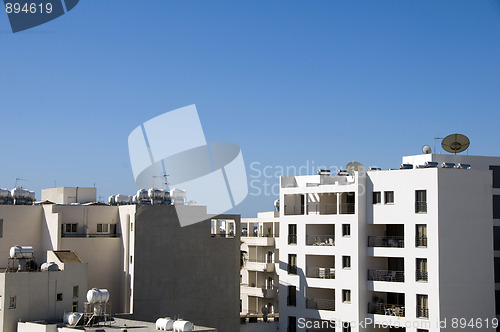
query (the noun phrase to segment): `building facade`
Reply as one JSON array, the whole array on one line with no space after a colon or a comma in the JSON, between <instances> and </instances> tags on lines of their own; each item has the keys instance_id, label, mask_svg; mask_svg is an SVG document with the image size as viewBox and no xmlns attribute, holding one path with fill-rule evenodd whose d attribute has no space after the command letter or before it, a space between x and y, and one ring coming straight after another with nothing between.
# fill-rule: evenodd
<instances>
[{"instance_id":1,"label":"building facade","mask_svg":"<svg viewBox=\"0 0 500 332\"><path fill-rule=\"evenodd\" d=\"M500 158L489 159L476 156L485 166L470 162L472 168L433 167L432 163L425 167L425 162L435 160L462 163L473 159L455 160L458 156L425 155L403 157L404 169L363 171L331 175L326 172L311 176L282 177L280 181L280 285L280 329L291 331L406 331L417 332L454 330L453 322L457 319L482 323L481 330L493 331L495 323L495 293L492 208L494 199L490 165L500 165Z\"/></svg>"}]
</instances>

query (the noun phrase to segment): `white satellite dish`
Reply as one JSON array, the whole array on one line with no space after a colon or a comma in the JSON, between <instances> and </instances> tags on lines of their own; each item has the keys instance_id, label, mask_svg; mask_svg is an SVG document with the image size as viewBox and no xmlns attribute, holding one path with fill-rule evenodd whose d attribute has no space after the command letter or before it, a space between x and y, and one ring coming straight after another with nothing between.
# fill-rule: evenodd
<instances>
[{"instance_id":1,"label":"white satellite dish","mask_svg":"<svg viewBox=\"0 0 500 332\"><path fill-rule=\"evenodd\" d=\"M425 154L431 154L432 152L432 150L430 146L428 145L424 145L422 148L422 152Z\"/></svg>"},{"instance_id":2,"label":"white satellite dish","mask_svg":"<svg viewBox=\"0 0 500 332\"><path fill-rule=\"evenodd\" d=\"M346 169L347 173L354 175L354 174L356 171L361 172L366 172L366 170L364 166L361 163L353 161L347 164Z\"/></svg>"}]
</instances>

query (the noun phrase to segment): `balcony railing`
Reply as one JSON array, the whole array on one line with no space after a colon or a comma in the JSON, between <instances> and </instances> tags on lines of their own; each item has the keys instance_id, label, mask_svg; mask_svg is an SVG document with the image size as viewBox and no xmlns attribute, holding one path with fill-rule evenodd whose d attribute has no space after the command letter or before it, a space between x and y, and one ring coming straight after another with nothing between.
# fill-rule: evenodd
<instances>
[{"instance_id":1,"label":"balcony railing","mask_svg":"<svg viewBox=\"0 0 500 332\"><path fill-rule=\"evenodd\" d=\"M340 214L354 214L355 212L355 203L342 203L338 206L340 206Z\"/></svg>"},{"instance_id":2,"label":"balcony railing","mask_svg":"<svg viewBox=\"0 0 500 332\"><path fill-rule=\"evenodd\" d=\"M306 245L311 246L334 246L335 244L335 236L334 234L330 234L328 235L307 235L306 238Z\"/></svg>"},{"instance_id":3,"label":"balcony railing","mask_svg":"<svg viewBox=\"0 0 500 332\"><path fill-rule=\"evenodd\" d=\"M324 299L310 298L306 298L306 308L309 309L320 310L324 310L335 311L335 300L333 299Z\"/></svg>"},{"instance_id":4,"label":"balcony railing","mask_svg":"<svg viewBox=\"0 0 500 332\"><path fill-rule=\"evenodd\" d=\"M427 202L425 201L419 201L415 202L415 213L427 213Z\"/></svg>"},{"instance_id":5,"label":"balcony railing","mask_svg":"<svg viewBox=\"0 0 500 332\"><path fill-rule=\"evenodd\" d=\"M331 279L335 279L335 268L314 267L308 267L306 271L306 277L313 278Z\"/></svg>"},{"instance_id":6,"label":"balcony railing","mask_svg":"<svg viewBox=\"0 0 500 332\"><path fill-rule=\"evenodd\" d=\"M289 235L288 238L288 244L297 244L297 235Z\"/></svg>"},{"instance_id":7,"label":"balcony railing","mask_svg":"<svg viewBox=\"0 0 500 332\"><path fill-rule=\"evenodd\" d=\"M297 272L297 266L288 264L287 270L288 272L288 274L295 274L296 276Z\"/></svg>"},{"instance_id":8,"label":"balcony railing","mask_svg":"<svg viewBox=\"0 0 500 332\"><path fill-rule=\"evenodd\" d=\"M288 296L287 299L287 305L290 306L296 306L296 297Z\"/></svg>"},{"instance_id":9,"label":"balcony railing","mask_svg":"<svg viewBox=\"0 0 500 332\"><path fill-rule=\"evenodd\" d=\"M429 309L424 307L421 307L417 306L417 318L429 318Z\"/></svg>"},{"instance_id":10,"label":"balcony railing","mask_svg":"<svg viewBox=\"0 0 500 332\"><path fill-rule=\"evenodd\" d=\"M416 269L416 281L428 282L428 272L426 270Z\"/></svg>"},{"instance_id":11,"label":"balcony railing","mask_svg":"<svg viewBox=\"0 0 500 332\"><path fill-rule=\"evenodd\" d=\"M291 206L285 205L284 208L284 215L303 215L304 213L304 207L303 205L299 206Z\"/></svg>"},{"instance_id":12,"label":"balcony railing","mask_svg":"<svg viewBox=\"0 0 500 332\"><path fill-rule=\"evenodd\" d=\"M415 240L416 246L417 247L427 247L427 237L417 236Z\"/></svg>"},{"instance_id":13,"label":"balcony railing","mask_svg":"<svg viewBox=\"0 0 500 332\"><path fill-rule=\"evenodd\" d=\"M241 234L242 237L279 237L277 236L279 235L268 232L266 233L257 231L256 229L252 232L248 232L248 230L246 229L242 229Z\"/></svg>"},{"instance_id":14,"label":"balcony railing","mask_svg":"<svg viewBox=\"0 0 500 332\"><path fill-rule=\"evenodd\" d=\"M316 203L318 204L308 204L308 214L313 215L328 215L337 214L337 204L322 204Z\"/></svg>"},{"instance_id":15,"label":"balcony railing","mask_svg":"<svg viewBox=\"0 0 500 332\"><path fill-rule=\"evenodd\" d=\"M379 281L400 282L404 282L404 271L386 270L368 270L368 280L375 281Z\"/></svg>"},{"instance_id":16,"label":"balcony railing","mask_svg":"<svg viewBox=\"0 0 500 332\"><path fill-rule=\"evenodd\" d=\"M122 236L120 234L100 233L87 234L73 233L63 233L62 232L61 237L76 238L98 238L96 237L103 238L114 238Z\"/></svg>"},{"instance_id":17,"label":"balcony railing","mask_svg":"<svg viewBox=\"0 0 500 332\"><path fill-rule=\"evenodd\" d=\"M368 246L371 247L392 247L403 248L404 246L404 236L369 236L368 239Z\"/></svg>"},{"instance_id":18,"label":"balcony railing","mask_svg":"<svg viewBox=\"0 0 500 332\"><path fill-rule=\"evenodd\" d=\"M376 314L389 316L404 317L405 317L405 307L400 305L387 304L383 303L377 303L375 306L373 313Z\"/></svg>"}]
</instances>

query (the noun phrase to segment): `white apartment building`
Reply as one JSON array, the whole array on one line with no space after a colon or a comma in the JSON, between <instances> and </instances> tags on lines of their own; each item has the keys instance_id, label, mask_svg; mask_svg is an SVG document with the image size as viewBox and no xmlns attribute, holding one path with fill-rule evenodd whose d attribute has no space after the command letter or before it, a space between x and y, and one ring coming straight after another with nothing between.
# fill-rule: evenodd
<instances>
[{"instance_id":1,"label":"white apartment building","mask_svg":"<svg viewBox=\"0 0 500 332\"><path fill-rule=\"evenodd\" d=\"M258 218L242 218L241 227L241 238L242 244L241 249L245 252L244 259L244 263L240 273L241 284L240 289L241 314L250 317L261 314L265 306L269 314L277 314L279 306L278 303L278 288L279 281L277 272L279 267L279 250L277 246L279 235L279 231L278 214L273 211L258 213Z\"/></svg>"},{"instance_id":2,"label":"white apartment building","mask_svg":"<svg viewBox=\"0 0 500 332\"><path fill-rule=\"evenodd\" d=\"M461 323L473 324L461 329L494 331L496 326L493 228L500 226L500 203L500 168L500 158L459 155L442 155L426 154L402 158L405 166L396 170L373 170L331 175L324 172L320 175L282 177L280 181L280 270L280 329L284 331L407 331L416 332L460 330ZM451 168L451 163L471 164L471 168ZM496 273L496 281L500 281L500 273ZM500 232L494 231L498 240ZM500 240L495 247L500 250ZM495 268L500 270L500 263Z\"/></svg>"}]
</instances>

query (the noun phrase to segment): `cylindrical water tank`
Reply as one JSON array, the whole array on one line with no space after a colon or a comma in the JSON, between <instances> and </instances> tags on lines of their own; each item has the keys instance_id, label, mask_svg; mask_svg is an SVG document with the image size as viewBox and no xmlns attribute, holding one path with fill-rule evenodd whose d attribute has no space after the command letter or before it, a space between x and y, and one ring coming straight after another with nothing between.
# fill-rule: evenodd
<instances>
[{"instance_id":1,"label":"cylindrical water tank","mask_svg":"<svg viewBox=\"0 0 500 332\"><path fill-rule=\"evenodd\" d=\"M43 263L40 268L41 268L42 271L58 271L59 269L58 265L54 262L45 262L47 263Z\"/></svg>"},{"instance_id":2,"label":"cylindrical water tank","mask_svg":"<svg viewBox=\"0 0 500 332\"><path fill-rule=\"evenodd\" d=\"M109 291L106 289L101 289L93 288L87 292L87 301L90 303L101 303L108 302L109 298Z\"/></svg>"},{"instance_id":3,"label":"cylindrical water tank","mask_svg":"<svg viewBox=\"0 0 500 332\"><path fill-rule=\"evenodd\" d=\"M166 329L166 322L167 322L165 318L160 318L156 320L156 330L160 330L165 331Z\"/></svg>"},{"instance_id":4,"label":"cylindrical water tank","mask_svg":"<svg viewBox=\"0 0 500 332\"><path fill-rule=\"evenodd\" d=\"M78 321L82 315L81 313L80 313L73 312L68 315L68 324L71 325L75 325L79 322Z\"/></svg>"},{"instance_id":5,"label":"cylindrical water tank","mask_svg":"<svg viewBox=\"0 0 500 332\"><path fill-rule=\"evenodd\" d=\"M176 332L182 332L186 331L189 332L194 330L194 327L192 323L188 321L180 320L176 321L175 321L173 325L173 331Z\"/></svg>"},{"instance_id":6,"label":"cylindrical water tank","mask_svg":"<svg viewBox=\"0 0 500 332\"><path fill-rule=\"evenodd\" d=\"M19 259L26 258L32 258L34 253L33 247L31 246L21 246L17 245L19 246L14 246L10 248L10 258L15 258Z\"/></svg>"},{"instance_id":7,"label":"cylindrical water tank","mask_svg":"<svg viewBox=\"0 0 500 332\"><path fill-rule=\"evenodd\" d=\"M128 195L118 194L115 196L115 200L116 204L128 204L129 202L129 197Z\"/></svg>"},{"instance_id":8,"label":"cylindrical water tank","mask_svg":"<svg viewBox=\"0 0 500 332\"><path fill-rule=\"evenodd\" d=\"M115 203L115 195L111 195L110 197L109 195L108 201L109 205L114 205Z\"/></svg>"},{"instance_id":9,"label":"cylindrical water tank","mask_svg":"<svg viewBox=\"0 0 500 332\"><path fill-rule=\"evenodd\" d=\"M11 196L11 192L7 189L3 188L0 188L0 198L9 198Z\"/></svg>"},{"instance_id":10,"label":"cylindrical water tank","mask_svg":"<svg viewBox=\"0 0 500 332\"><path fill-rule=\"evenodd\" d=\"M94 307L94 315L99 316L101 316L102 312L102 305L100 304L96 304Z\"/></svg>"},{"instance_id":11,"label":"cylindrical water tank","mask_svg":"<svg viewBox=\"0 0 500 332\"><path fill-rule=\"evenodd\" d=\"M12 188L11 193L12 197L17 198L29 198L30 194L28 190L25 190L19 187L17 187L13 189Z\"/></svg>"},{"instance_id":12,"label":"cylindrical water tank","mask_svg":"<svg viewBox=\"0 0 500 332\"><path fill-rule=\"evenodd\" d=\"M63 316L63 322L64 324L68 324L69 319L69 315L73 313L71 312L65 312Z\"/></svg>"},{"instance_id":13,"label":"cylindrical water tank","mask_svg":"<svg viewBox=\"0 0 500 332\"><path fill-rule=\"evenodd\" d=\"M148 191L145 189L139 189L136 196L138 201L145 199L148 199Z\"/></svg>"}]
</instances>

